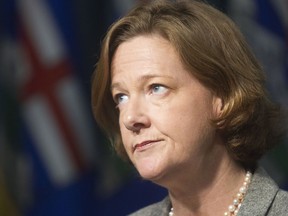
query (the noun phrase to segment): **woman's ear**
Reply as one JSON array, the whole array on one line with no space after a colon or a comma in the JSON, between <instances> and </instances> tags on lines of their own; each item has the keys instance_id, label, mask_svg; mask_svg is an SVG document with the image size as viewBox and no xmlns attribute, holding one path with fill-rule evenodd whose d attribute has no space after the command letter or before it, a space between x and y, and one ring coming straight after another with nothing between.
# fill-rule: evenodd
<instances>
[{"instance_id":1,"label":"woman's ear","mask_svg":"<svg viewBox=\"0 0 288 216\"><path fill-rule=\"evenodd\" d=\"M215 118L219 118L221 116L223 109L224 104L223 103L223 99L217 96L213 96L213 114Z\"/></svg>"}]
</instances>

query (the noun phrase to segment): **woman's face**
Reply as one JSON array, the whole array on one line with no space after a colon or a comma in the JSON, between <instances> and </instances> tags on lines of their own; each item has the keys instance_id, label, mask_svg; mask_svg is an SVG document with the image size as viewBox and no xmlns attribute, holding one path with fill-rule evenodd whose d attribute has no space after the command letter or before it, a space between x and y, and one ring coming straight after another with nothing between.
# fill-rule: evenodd
<instances>
[{"instance_id":1,"label":"woman's face","mask_svg":"<svg viewBox=\"0 0 288 216\"><path fill-rule=\"evenodd\" d=\"M112 80L111 89L113 97L119 110L119 122L123 143L129 157L143 178L159 182L170 176L174 176L178 174L184 174L189 170L196 170L200 171L207 163L210 157L216 142L216 132L210 121L221 111L221 100L215 96L192 76L183 66L178 55L170 43L166 40L159 36L139 36L121 44L116 51L112 63Z\"/></svg>"}]
</instances>

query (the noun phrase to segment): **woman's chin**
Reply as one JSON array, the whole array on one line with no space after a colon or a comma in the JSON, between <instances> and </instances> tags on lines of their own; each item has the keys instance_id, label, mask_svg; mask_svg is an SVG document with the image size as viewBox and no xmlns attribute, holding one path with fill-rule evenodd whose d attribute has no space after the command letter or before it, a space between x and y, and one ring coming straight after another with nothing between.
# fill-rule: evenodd
<instances>
[{"instance_id":1,"label":"woman's chin","mask_svg":"<svg viewBox=\"0 0 288 216\"><path fill-rule=\"evenodd\" d=\"M164 160L162 159L166 157L157 153L158 154L154 154L150 152L150 153L146 155L143 154L139 155L134 156L136 157L131 158L135 167L142 178L148 180L153 181L153 182L161 180L162 178L167 172L171 167L171 163L168 162L168 160Z\"/></svg>"},{"instance_id":2,"label":"woman's chin","mask_svg":"<svg viewBox=\"0 0 288 216\"><path fill-rule=\"evenodd\" d=\"M156 164L153 164L149 166L149 164L144 164L146 165L141 164L141 165L135 167L140 175L143 179L152 181L156 183L160 181L164 174L164 170L157 166L154 165Z\"/></svg>"}]
</instances>

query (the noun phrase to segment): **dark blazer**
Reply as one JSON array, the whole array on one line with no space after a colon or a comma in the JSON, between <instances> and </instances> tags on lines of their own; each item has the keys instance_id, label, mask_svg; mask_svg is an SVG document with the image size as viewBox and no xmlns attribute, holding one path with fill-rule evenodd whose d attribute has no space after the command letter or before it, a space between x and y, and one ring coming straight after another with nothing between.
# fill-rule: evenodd
<instances>
[{"instance_id":1,"label":"dark blazer","mask_svg":"<svg viewBox=\"0 0 288 216\"><path fill-rule=\"evenodd\" d=\"M246 195L238 213L237 216L288 216L288 192L281 190L277 185L268 175L262 168L258 168L254 174ZM165 199L159 202L146 207L136 212L131 214L130 216L168 216L171 204L168 196Z\"/></svg>"}]
</instances>

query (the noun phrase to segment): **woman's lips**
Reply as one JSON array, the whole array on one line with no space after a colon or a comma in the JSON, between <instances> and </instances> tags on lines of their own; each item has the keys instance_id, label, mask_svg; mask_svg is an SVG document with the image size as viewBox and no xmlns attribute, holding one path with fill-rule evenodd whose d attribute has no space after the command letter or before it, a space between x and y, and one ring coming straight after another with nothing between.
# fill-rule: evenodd
<instances>
[{"instance_id":1,"label":"woman's lips","mask_svg":"<svg viewBox=\"0 0 288 216\"><path fill-rule=\"evenodd\" d=\"M139 150L143 150L150 146L151 144L157 142L162 141L160 140L149 140L145 141L135 145L134 147L134 151Z\"/></svg>"}]
</instances>

